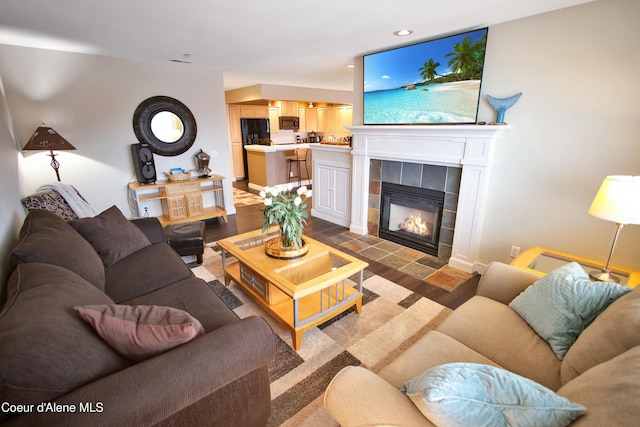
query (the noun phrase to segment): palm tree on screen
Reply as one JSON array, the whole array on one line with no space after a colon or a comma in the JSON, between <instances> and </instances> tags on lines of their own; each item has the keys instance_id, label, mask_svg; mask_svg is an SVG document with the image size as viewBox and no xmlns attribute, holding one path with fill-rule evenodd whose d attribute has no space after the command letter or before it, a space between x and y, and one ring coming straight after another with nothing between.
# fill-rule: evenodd
<instances>
[{"instance_id":1,"label":"palm tree on screen","mask_svg":"<svg viewBox=\"0 0 640 427\"><path fill-rule=\"evenodd\" d=\"M433 80L437 76L439 75L436 70L441 64L439 62L435 62L432 58L425 62L419 70L421 78L425 81Z\"/></svg>"},{"instance_id":2,"label":"palm tree on screen","mask_svg":"<svg viewBox=\"0 0 640 427\"><path fill-rule=\"evenodd\" d=\"M453 48L453 52L449 52L444 56L451 58L447 64L447 66L451 67L452 72L454 73L462 79L470 78L477 73L478 68L482 71L482 64L477 61L479 51L483 46L479 43L472 43L472 42L470 37L465 37L461 43L456 43Z\"/></svg>"}]
</instances>

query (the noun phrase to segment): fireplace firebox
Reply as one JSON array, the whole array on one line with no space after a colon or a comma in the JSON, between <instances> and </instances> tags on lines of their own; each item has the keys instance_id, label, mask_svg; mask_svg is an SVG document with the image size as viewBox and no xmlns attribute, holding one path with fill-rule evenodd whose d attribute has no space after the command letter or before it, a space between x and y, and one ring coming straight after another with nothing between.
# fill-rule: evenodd
<instances>
[{"instance_id":1,"label":"fireplace firebox","mask_svg":"<svg viewBox=\"0 0 640 427\"><path fill-rule=\"evenodd\" d=\"M379 229L379 237L426 253L438 257L438 247L445 192L390 183L382 182L381 191L381 199Z\"/></svg>"}]
</instances>

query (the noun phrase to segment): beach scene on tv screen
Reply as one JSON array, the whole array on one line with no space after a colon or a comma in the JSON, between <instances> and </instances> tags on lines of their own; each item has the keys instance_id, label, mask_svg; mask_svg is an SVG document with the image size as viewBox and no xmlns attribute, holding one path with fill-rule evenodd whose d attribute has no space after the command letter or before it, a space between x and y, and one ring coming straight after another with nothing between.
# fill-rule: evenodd
<instances>
[{"instance_id":1,"label":"beach scene on tv screen","mask_svg":"<svg viewBox=\"0 0 640 427\"><path fill-rule=\"evenodd\" d=\"M423 124L472 123L476 122L486 44L487 28L364 56L364 124Z\"/></svg>"}]
</instances>

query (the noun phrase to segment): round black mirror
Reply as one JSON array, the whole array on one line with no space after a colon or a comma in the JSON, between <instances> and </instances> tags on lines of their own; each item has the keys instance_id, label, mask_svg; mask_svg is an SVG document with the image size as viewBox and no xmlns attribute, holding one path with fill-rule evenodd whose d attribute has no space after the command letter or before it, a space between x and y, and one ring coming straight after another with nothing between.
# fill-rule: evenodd
<instances>
[{"instance_id":1,"label":"round black mirror","mask_svg":"<svg viewBox=\"0 0 640 427\"><path fill-rule=\"evenodd\" d=\"M193 115L186 105L173 98L165 96L155 96L145 100L136 108L133 118L133 126L136 137L142 143L148 144L153 153L165 156L173 156L184 153L194 144L197 131L196 121Z\"/></svg>"}]
</instances>

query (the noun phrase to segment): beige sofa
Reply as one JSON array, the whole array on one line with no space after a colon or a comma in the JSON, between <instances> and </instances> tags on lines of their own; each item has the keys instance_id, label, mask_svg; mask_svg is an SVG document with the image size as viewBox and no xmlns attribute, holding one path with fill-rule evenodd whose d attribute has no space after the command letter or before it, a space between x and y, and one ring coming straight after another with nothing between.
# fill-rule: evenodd
<instances>
[{"instance_id":1,"label":"beige sofa","mask_svg":"<svg viewBox=\"0 0 640 427\"><path fill-rule=\"evenodd\" d=\"M378 425L409 426L434 426L400 390L404 383L435 366L455 362L467 362L497 366L530 379L566 398L587 408L586 414L574 420L571 425L580 426L608 425L625 426L640 425L640 308L640 287L614 301L579 335L562 360L558 359L547 342L540 337L508 304L540 276L500 263L493 263L487 268L480 281L476 295L457 309L434 331L430 332L379 372L374 373L362 367L347 367L337 374L325 392L325 406L342 427Z\"/></svg>"}]
</instances>

